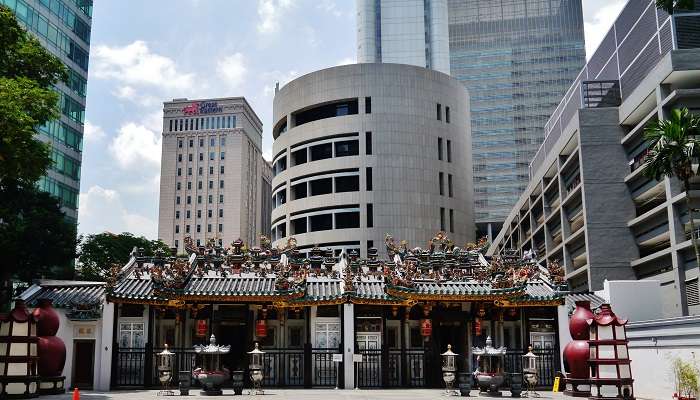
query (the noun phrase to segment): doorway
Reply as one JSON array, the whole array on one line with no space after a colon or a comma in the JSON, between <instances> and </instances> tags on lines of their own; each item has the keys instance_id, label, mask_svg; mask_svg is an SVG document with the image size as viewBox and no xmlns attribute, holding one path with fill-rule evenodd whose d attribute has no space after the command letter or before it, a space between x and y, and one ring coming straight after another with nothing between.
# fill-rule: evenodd
<instances>
[{"instance_id":1,"label":"doorway","mask_svg":"<svg viewBox=\"0 0 700 400\"><path fill-rule=\"evenodd\" d=\"M72 387L75 388L91 390L93 388L95 349L95 340L74 340L74 347Z\"/></svg>"},{"instance_id":2,"label":"doorway","mask_svg":"<svg viewBox=\"0 0 700 400\"><path fill-rule=\"evenodd\" d=\"M245 324L222 322L218 328L217 343L223 345L231 345L230 352L221 358L221 366L227 368L232 371L239 370L246 370L248 362L246 353L250 347L247 334L248 329Z\"/></svg>"}]
</instances>

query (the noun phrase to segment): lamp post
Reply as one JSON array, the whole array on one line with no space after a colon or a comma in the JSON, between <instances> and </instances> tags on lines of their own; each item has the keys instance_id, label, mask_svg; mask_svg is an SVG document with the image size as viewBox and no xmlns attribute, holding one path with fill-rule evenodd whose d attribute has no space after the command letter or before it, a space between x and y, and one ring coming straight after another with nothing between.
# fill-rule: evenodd
<instances>
[{"instance_id":1,"label":"lamp post","mask_svg":"<svg viewBox=\"0 0 700 400\"><path fill-rule=\"evenodd\" d=\"M443 374L443 379L446 386L445 393L449 395L455 395L459 394L454 390L454 383L456 376L456 359L457 353L452 352L450 343L447 345L447 351L441 354L443 358L443 364L442 368Z\"/></svg>"},{"instance_id":2,"label":"lamp post","mask_svg":"<svg viewBox=\"0 0 700 400\"><path fill-rule=\"evenodd\" d=\"M159 380L161 384L162 388L157 394L159 396L171 396L175 393L169 389L172 378L173 358L174 354L168 350L168 346L166 343L164 350L158 353L158 364Z\"/></svg>"},{"instance_id":3,"label":"lamp post","mask_svg":"<svg viewBox=\"0 0 700 400\"><path fill-rule=\"evenodd\" d=\"M523 360L523 376L525 381L527 385L527 390L526 394L529 398L531 392L535 398L541 396L535 391L535 387L539 379L537 367L537 358L539 357L532 352L532 346L528 346L528 353L522 356Z\"/></svg>"},{"instance_id":4,"label":"lamp post","mask_svg":"<svg viewBox=\"0 0 700 400\"><path fill-rule=\"evenodd\" d=\"M256 341L255 347L252 351L248 352L250 358L249 365L250 374L252 385L251 389L250 394L264 394L262 387L262 381L264 377L264 363L263 356L266 352L261 351L257 342Z\"/></svg>"}]
</instances>

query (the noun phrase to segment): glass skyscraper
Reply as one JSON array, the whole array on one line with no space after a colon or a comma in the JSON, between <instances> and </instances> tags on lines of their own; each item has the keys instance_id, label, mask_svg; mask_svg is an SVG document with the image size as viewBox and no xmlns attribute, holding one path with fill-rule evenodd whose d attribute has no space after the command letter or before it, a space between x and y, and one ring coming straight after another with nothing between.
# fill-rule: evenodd
<instances>
[{"instance_id":1,"label":"glass skyscraper","mask_svg":"<svg viewBox=\"0 0 700 400\"><path fill-rule=\"evenodd\" d=\"M63 210L71 221L77 222L85 106L92 17L92 0L0 0L1 3L13 10L20 24L33 34L47 50L61 59L68 69L69 77L68 82L56 84L55 90L60 94L60 118L40 127L39 139L51 144L51 155L53 162L49 172L38 182L39 188L56 196L60 201Z\"/></svg>"},{"instance_id":2,"label":"glass skyscraper","mask_svg":"<svg viewBox=\"0 0 700 400\"><path fill-rule=\"evenodd\" d=\"M466 84L470 94L474 182L474 208L477 227L482 235L490 231L495 235L528 183L528 165L543 140L545 124L558 103L585 63L584 31L581 0L448 0L450 63L451 75Z\"/></svg>"}]
</instances>

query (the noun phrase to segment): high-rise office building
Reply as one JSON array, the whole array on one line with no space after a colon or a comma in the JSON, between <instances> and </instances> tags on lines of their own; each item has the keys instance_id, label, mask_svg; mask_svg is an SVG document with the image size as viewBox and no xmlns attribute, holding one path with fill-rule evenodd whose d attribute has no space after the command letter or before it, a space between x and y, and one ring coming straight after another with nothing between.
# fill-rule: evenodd
<instances>
[{"instance_id":1,"label":"high-rise office building","mask_svg":"<svg viewBox=\"0 0 700 400\"><path fill-rule=\"evenodd\" d=\"M357 34L358 52L357 57L359 63L393 63L408 64L432 69L450 74L447 16L447 0L357 0Z\"/></svg>"},{"instance_id":2,"label":"high-rise office building","mask_svg":"<svg viewBox=\"0 0 700 400\"><path fill-rule=\"evenodd\" d=\"M581 0L492 0L482 1L448 0L450 63L451 74L469 89L471 101L475 219L481 234L496 233L528 183L528 165L544 138L544 126L559 101L585 63L584 31Z\"/></svg>"},{"instance_id":3,"label":"high-rise office building","mask_svg":"<svg viewBox=\"0 0 700 400\"><path fill-rule=\"evenodd\" d=\"M528 182L528 164L543 139L544 125L554 108L585 62L585 49L581 0L427 0L407 1L385 0L358 0L358 62L389 62L415 64L449 73L467 87L470 93L473 158L475 220L481 234L496 233ZM449 66L443 67L446 49L449 55ZM449 44L442 43L446 30L449 38ZM420 47L418 37L424 38Z\"/></svg>"},{"instance_id":4,"label":"high-rise office building","mask_svg":"<svg viewBox=\"0 0 700 400\"><path fill-rule=\"evenodd\" d=\"M218 244L227 245L238 239L251 244L258 243L259 234L269 235L271 210L271 166L262 156L262 123L246 100L241 97L197 100L179 99L164 103L162 152L160 190L158 238L183 252L185 237L191 237L195 245L205 245L209 239L214 239Z\"/></svg>"},{"instance_id":5,"label":"high-rise office building","mask_svg":"<svg viewBox=\"0 0 700 400\"><path fill-rule=\"evenodd\" d=\"M58 198L67 218L77 223L83 135L91 28L92 0L0 0L0 4L7 6L14 12L20 24L35 36L46 49L64 62L68 70L69 78L67 82L58 83L55 88L60 95L60 118L39 127L39 139L51 144L52 165L46 176L42 177L38 184L40 188L54 195Z\"/></svg>"}]
</instances>

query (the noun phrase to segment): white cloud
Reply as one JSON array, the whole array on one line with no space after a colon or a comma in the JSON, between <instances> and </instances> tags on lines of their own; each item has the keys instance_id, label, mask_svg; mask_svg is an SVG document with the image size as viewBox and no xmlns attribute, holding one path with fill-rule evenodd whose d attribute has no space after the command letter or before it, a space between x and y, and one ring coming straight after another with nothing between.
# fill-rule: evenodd
<instances>
[{"instance_id":1,"label":"white cloud","mask_svg":"<svg viewBox=\"0 0 700 400\"><path fill-rule=\"evenodd\" d=\"M587 17L584 24L586 47L586 55L589 60L611 27L620 12L624 6L626 2L625 0L606 0L605 5L602 4L597 7L591 3L584 2L584 6L589 6L583 12Z\"/></svg>"},{"instance_id":2,"label":"white cloud","mask_svg":"<svg viewBox=\"0 0 700 400\"><path fill-rule=\"evenodd\" d=\"M157 222L149 217L128 211L119 193L114 190L104 188L98 185L94 185L86 192L80 194L80 221L79 230L81 234L101 233L107 231L115 233L130 232L138 236L142 235L150 239L155 239L157 235Z\"/></svg>"},{"instance_id":3,"label":"white cloud","mask_svg":"<svg viewBox=\"0 0 700 400\"><path fill-rule=\"evenodd\" d=\"M257 28L258 32L265 34L274 33L278 31L279 29L280 22L284 17L285 12L293 6L293 0L258 0L257 12L260 19Z\"/></svg>"},{"instance_id":4,"label":"white cloud","mask_svg":"<svg viewBox=\"0 0 700 400\"><path fill-rule=\"evenodd\" d=\"M317 8L329 13L336 17L340 17L342 16L342 12L337 8L336 3L335 1L331 0L324 0L317 2L316 8L317 6Z\"/></svg>"},{"instance_id":5,"label":"white cloud","mask_svg":"<svg viewBox=\"0 0 700 400\"><path fill-rule=\"evenodd\" d=\"M244 81L247 71L246 63L243 54L239 53L234 54L226 57L218 61L216 68L217 74L229 87L229 88L236 89L240 87Z\"/></svg>"},{"instance_id":6,"label":"white cloud","mask_svg":"<svg viewBox=\"0 0 700 400\"><path fill-rule=\"evenodd\" d=\"M95 125L90 121L86 119L84 126L84 130L83 137L85 142L89 143L93 143L98 141L105 137L105 133L101 127L97 125Z\"/></svg>"},{"instance_id":7,"label":"white cloud","mask_svg":"<svg viewBox=\"0 0 700 400\"><path fill-rule=\"evenodd\" d=\"M161 137L143 124L139 124L132 122L128 122L120 127L118 134L112 141L109 147L110 152L121 168L139 170L145 167L158 167L160 163L161 153Z\"/></svg>"},{"instance_id":8,"label":"white cloud","mask_svg":"<svg viewBox=\"0 0 700 400\"><path fill-rule=\"evenodd\" d=\"M338 66L342 65L355 64L356 62L356 57L352 56L350 57L346 57L338 61L335 65Z\"/></svg>"},{"instance_id":9,"label":"white cloud","mask_svg":"<svg viewBox=\"0 0 700 400\"><path fill-rule=\"evenodd\" d=\"M100 45L92 52L91 75L97 78L114 80L132 86L151 86L179 90L188 90L194 88L195 74L181 71L173 60L165 56L152 52L145 41L137 40L123 47L115 46ZM127 89L122 94L133 94L133 87L131 90Z\"/></svg>"},{"instance_id":10,"label":"white cloud","mask_svg":"<svg viewBox=\"0 0 700 400\"><path fill-rule=\"evenodd\" d=\"M281 88L289 82L299 76L299 72L295 70L291 70L286 72L276 71L272 71L261 74L263 80L270 83L263 86L263 96L267 97L274 94L275 84L279 82L279 87Z\"/></svg>"}]
</instances>

